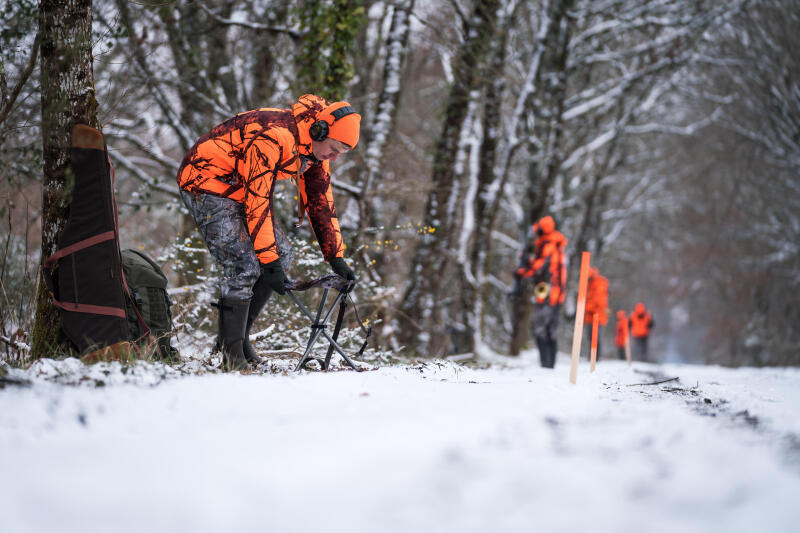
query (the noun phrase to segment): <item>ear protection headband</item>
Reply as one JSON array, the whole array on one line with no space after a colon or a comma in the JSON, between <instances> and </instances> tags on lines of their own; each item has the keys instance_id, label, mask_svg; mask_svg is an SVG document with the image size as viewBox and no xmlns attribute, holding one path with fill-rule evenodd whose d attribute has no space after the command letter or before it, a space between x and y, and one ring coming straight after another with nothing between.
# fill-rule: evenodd
<instances>
[{"instance_id":1,"label":"ear protection headband","mask_svg":"<svg viewBox=\"0 0 800 533\"><path fill-rule=\"evenodd\" d=\"M317 121L310 126L309 130L309 134L312 140L317 141L324 141L328 136L330 131L330 127L338 120L348 115L356 113L351 106L344 106L331 112L333 120L330 124L324 119Z\"/></svg>"}]
</instances>

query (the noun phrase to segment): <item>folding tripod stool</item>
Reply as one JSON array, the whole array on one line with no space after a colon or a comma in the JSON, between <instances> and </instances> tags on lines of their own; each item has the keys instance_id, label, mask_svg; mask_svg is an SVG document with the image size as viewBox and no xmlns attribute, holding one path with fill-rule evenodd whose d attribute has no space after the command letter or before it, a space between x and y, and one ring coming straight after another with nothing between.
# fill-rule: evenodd
<instances>
[{"instance_id":1,"label":"folding tripod stool","mask_svg":"<svg viewBox=\"0 0 800 533\"><path fill-rule=\"evenodd\" d=\"M328 370L334 349L350 367L357 371L361 371L339 345L337 341L342 324L346 308L346 299L354 285L354 281L348 281L336 274L329 274L313 280L307 281L289 281L286 285L286 291L306 316L312 321L311 328L311 334L305 351L297 365L295 371L299 370L312 360L318 361L322 370ZM315 315L297 298L294 291L303 291L317 286L324 290ZM313 356L312 350L320 336L324 336L329 342L328 350L324 359ZM339 311L332 336L327 330L327 324L338 303ZM367 339L371 332L371 328L365 329L359 318L359 323L366 336L365 340L357 355L362 355L367 343ZM331 290L336 290L336 295L330 307L326 309L327 298Z\"/></svg>"}]
</instances>

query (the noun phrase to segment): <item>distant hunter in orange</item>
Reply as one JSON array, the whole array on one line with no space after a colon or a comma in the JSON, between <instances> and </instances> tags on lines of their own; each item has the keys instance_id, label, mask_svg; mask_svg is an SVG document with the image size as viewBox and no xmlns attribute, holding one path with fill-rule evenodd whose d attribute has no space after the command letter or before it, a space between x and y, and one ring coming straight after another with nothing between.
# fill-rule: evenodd
<instances>
[{"instance_id":1,"label":"distant hunter in orange","mask_svg":"<svg viewBox=\"0 0 800 533\"><path fill-rule=\"evenodd\" d=\"M521 279L531 279L534 284L534 292L535 302L532 314L532 332L537 342L542 367L554 368L557 349L557 331L560 308L565 299L566 269L564 252L567 242L563 234L556 230L554 219L546 215L531 227L536 238L533 249L533 255L527 260L527 265L516 270L515 276Z\"/></svg>"},{"instance_id":2,"label":"distant hunter in orange","mask_svg":"<svg viewBox=\"0 0 800 533\"><path fill-rule=\"evenodd\" d=\"M618 310L616 314L615 344L617 348L618 358L623 360L626 359L626 347L629 341L629 320L624 310Z\"/></svg>"},{"instance_id":3,"label":"distant hunter in orange","mask_svg":"<svg viewBox=\"0 0 800 533\"><path fill-rule=\"evenodd\" d=\"M642 302L638 302L635 306L634 310L630 315L630 319L631 335L633 339L634 354L634 358L643 361L648 361L648 341L650 333L655 324L651 313Z\"/></svg>"},{"instance_id":4,"label":"distant hunter in orange","mask_svg":"<svg viewBox=\"0 0 800 533\"><path fill-rule=\"evenodd\" d=\"M356 278L343 259L344 247L331 189L330 163L355 147L359 139L360 117L347 102L330 103L318 96L304 95L289 109L263 108L242 113L223 122L199 139L185 156L177 175L182 198L221 271L221 295L219 303L219 331L218 344L222 351L224 366L229 369L245 369L258 359L248 341L250 328L273 291L283 295L286 278L280 259L281 248L288 248L285 238L273 223L273 192L278 180L291 179L296 183L300 222L307 215L324 257L334 271L349 280Z\"/></svg>"},{"instance_id":5,"label":"distant hunter in orange","mask_svg":"<svg viewBox=\"0 0 800 533\"><path fill-rule=\"evenodd\" d=\"M599 360L601 356L601 345L600 341L601 333L601 328L608 324L608 279L601 275L596 267L591 267L589 271L589 275L587 283L587 294L584 320L584 324L588 329L589 333L587 338L591 340L591 329L595 314L598 318L597 359ZM590 342L586 342L587 350L590 350Z\"/></svg>"}]
</instances>

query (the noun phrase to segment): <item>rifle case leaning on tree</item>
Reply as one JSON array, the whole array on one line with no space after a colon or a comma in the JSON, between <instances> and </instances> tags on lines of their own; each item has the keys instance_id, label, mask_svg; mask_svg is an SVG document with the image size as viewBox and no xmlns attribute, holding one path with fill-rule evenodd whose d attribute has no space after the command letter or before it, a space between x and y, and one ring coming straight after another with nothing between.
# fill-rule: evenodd
<instances>
[{"instance_id":1,"label":"rifle case leaning on tree","mask_svg":"<svg viewBox=\"0 0 800 533\"><path fill-rule=\"evenodd\" d=\"M124 276L120 250L116 206L113 188L113 171L101 131L80 123L72 128L71 169L68 180L74 179L68 221L58 241L58 250L45 261L44 276L54 305L59 309L63 331L82 353L88 352L130 340L129 324L126 315L126 302L131 300ZM140 315L138 317L146 331L145 338L150 334Z\"/></svg>"}]
</instances>

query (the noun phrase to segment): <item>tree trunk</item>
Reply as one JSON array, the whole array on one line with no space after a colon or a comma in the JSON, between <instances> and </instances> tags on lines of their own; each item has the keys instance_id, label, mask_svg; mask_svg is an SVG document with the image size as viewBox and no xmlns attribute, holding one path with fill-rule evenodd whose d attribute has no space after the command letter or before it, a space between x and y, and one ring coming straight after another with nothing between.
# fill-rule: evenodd
<instances>
[{"instance_id":1,"label":"tree trunk","mask_svg":"<svg viewBox=\"0 0 800 533\"><path fill-rule=\"evenodd\" d=\"M297 78L294 91L300 94L311 92L331 101L341 100L347 92L347 87L354 74L354 69L350 58L361 26L366 19L364 6L357 0L306 0L300 4L298 12L299 24L304 35L297 59Z\"/></svg>"},{"instance_id":2,"label":"tree trunk","mask_svg":"<svg viewBox=\"0 0 800 533\"><path fill-rule=\"evenodd\" d=\"M407 0L394 7L391 24L386 43L387 53L383 71L381 92L377 102L375 113L369 129L369 136L364 157L364 168L358 182L360 190L358 201L359 216L355 244L361 243L364 239L364 232L368 225L380 225L382 220L381 203L383 194L373 197L373 193L380 183L382 176L384 153L389 137L395 126L398 102L402 83L402 71L407 53L411 14L414 6L414 0Z\"/></svg>"},{"instance_id":3,"label":"tree trunk","mask_svg":"<svg viewBox=\"0 0 800 533\"><path fill-rule=\"evenodd\" d=\"M91 31L92 21L92 0L42 0L40 8L41 56L41 95L43 147L42 222L41 264L55 252L58 238L65 225L71 198L70 161L71 129L74 124L83 123L98 128L96 103L94 89ZM59 314L52 304L42 276L40 267L37 307L32 340L31 357L39 358L68 350L69 344L61 331Z\"/></svg>"},{"instance_id":4,"label":"tree trunk","mask_svg":"<svg viewBox=\"0 0 800 533\"><path fill-rule=\"evenodd\" d=\"M465 28L465 39L458 52L454 67L454 79L447 101L444 121L433 159L432 188L427 198L424 217L424 227L428 231L416 249L409 271L409 281L401 305L401 315L411 323L399 331L403 344L416 346L420 351L428 351L432 355L440 355L445 338L444 329L446 319L441 299L444 290L453 294L453 286L448 281L452 261L450 248L459 233L455 219L454 209L457 180L455 169L462 129L470 107L470 95L479 84L493 36L500 6L499 0L476 0ZM420 327L423 331L422 339L413 335Z\"/></svg>"},{"instance_id":5,"label":"tree trunk","mask_svg":"<svg viewBox=\"0 0 800 533\"><path fill-rule=\"evenodd\" d=\"M483 344L484 320L488 291L484 266L491 254L491 225L487 223L491 189L497 186L498 177L496 170L499 140L502 129L502 102L506 86L504 67L506 61L509 26L514 17L514 13L504 13L495 36L487 75L485 79L485 96L483 100L482 132L483 136L478 155L477 172L474 194L465 200L469 202L464 211L473 213L473 221L464 220L459 251L460 268L462 288L462 310L467 344L462 350L473 352Z\"/></svg>"},{"instance_id":6,"label":"tree trunk","mask_svg":"<svg viewBox=\"0 0 800 533\"><path fill-rule=\"evenodd\" d=\"M537 120L537 138L546 140L543 161L533 161L529 167L529 177L526 192L526 202L530 218L521 225L520 235L528 236L527 227L544 215L548 197L558 171L561 160L560 154L563 128L563 113L566 90L568 47L570 36L567 12L573 4L573 0L564 0L553 4L552 25L546 41L546 51L542 68L546 72L548 81L541 89L541 102ZM512 299L512 333L509 351L510 355L518 355L528 339L528 324L531 308L530 299L526 291L522 289Z\"/></svg>"}]
</instances>

